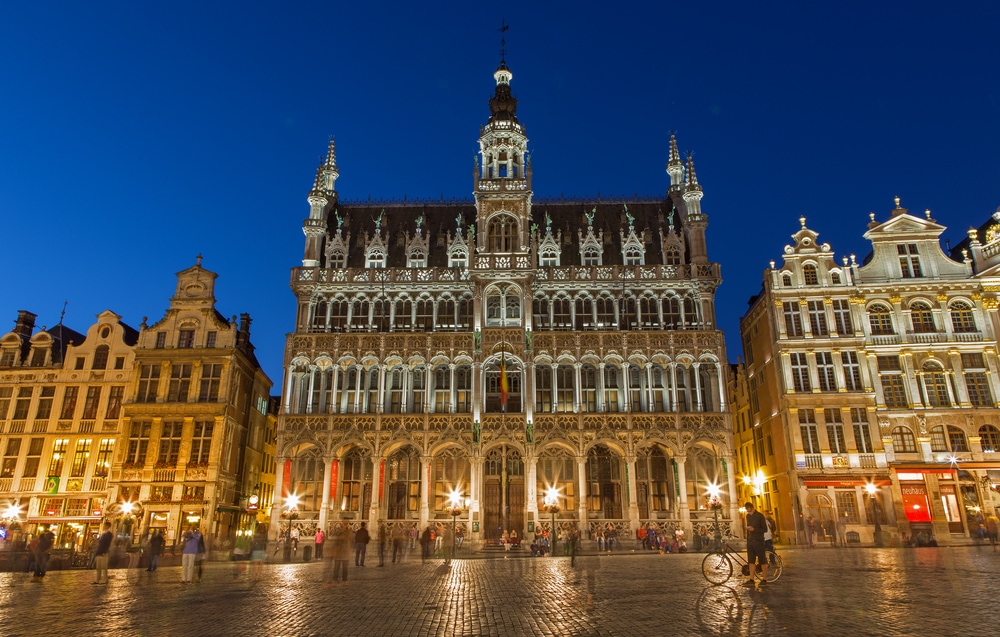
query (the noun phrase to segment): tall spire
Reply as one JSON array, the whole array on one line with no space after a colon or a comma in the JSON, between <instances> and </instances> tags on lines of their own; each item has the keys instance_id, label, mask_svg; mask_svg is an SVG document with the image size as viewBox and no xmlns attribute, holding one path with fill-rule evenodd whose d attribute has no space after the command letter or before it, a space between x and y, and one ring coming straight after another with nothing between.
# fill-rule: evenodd
<instances>
[{"instance_id":1,"label":"tall spire","mask_svg":"<svg viewBox=\"0 0 1000 637\"><path fill-rule=\"evenodd\" d=\"M670 185L671 189L680 189L683 185L684 166L679 153L676 138L672 131L670 136L669 157L666 167L666 171L670 177Z\"/></svg>"},{"instance_id":2,"label":"tall spire","mask_svg":"<svg viewBox=\"0 0 1000 637\"><path fill-rule=\"evenodd\" d=\"M323 190L329 195L335 194L335 185L336 181L339 176L339 171L336 164L336 156L334 136L331 135L328 146L328 150L325 161L322 167L323 177Z\"/></svg>"}]
</instances>

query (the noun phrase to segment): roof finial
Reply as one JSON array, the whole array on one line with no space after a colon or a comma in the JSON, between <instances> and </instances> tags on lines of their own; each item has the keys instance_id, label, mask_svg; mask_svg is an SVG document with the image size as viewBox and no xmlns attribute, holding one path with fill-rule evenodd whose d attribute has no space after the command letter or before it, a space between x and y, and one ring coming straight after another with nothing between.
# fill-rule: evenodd
<instances>
[{"instance_id":1,"label":"roof finial","mask_svg":"<svg viewBox=\"0 0 1000 637\"><path fill-rule=\"evenodd\" d=\"M196 265L200 266L203 258L202 254L199 253L196 257Z\"/></svg>"},{"instance_id":2,"label":"roof finial","mask_svg":"<svg viewBox=\"0 0 1000 637\"><path fill-rule=\"evenodd\" d=\"M806 229L806 217L801 215L799 219L802 229Z\"/></svg>"},{"instance_id":3,"label":"roof finial","mask_svg":"<svg viewBox=\"0 0 1000 637\"><path fill-rule=\"evenodd\" d=\"M900 209L901 208L900 203L900 198L899 196L895 196L894 199L896 209Z\"/></svg>"},{"instance_id":4,"label":"roof finial","mask_svg":"<svg viewBox=\"0 0 1000 637\"><path fill-rule=\"evenodd\" d=\"M61 326L63 325L63 321L66 311L66 309L68 305L68 300L66 300L65 302L64 300L64 305L60 315L60 319L59 324Z\"/></svg>"},{"instance_id":5,"label":"roof finial","mask_svg":"<svg viewBox=\"0 0 1000 637\"><path fill-rule=\"evenodd\" d=\"M499 30L501 33L501 64L505 63L505 38L504 33L509 29L509 25L506 25L504 20L502 18L502 26Z\"/></svg>"},{"instance_id":6,"label":"roof finial","mask_svg":"<svg viewBox=\"0 0 1000 637\"><path fill-rule=\"evenodd\" d=\"M335 136L331 135L328 147L328 151L325 162L326 167L336 167L335 144L334 137Z\"/></svg>"},{"instance_id":7,"label":"roof finial","mask_svg":"<svg viewBox=\"0 0 1000 637\"><path fill-rule=\"evenodd\" d=\"M698 188L699 186L695 171L692 151L687 151L687 186Z\"/></svg>"},{"instance_id":8,"label":"roof finial","mask_svg":"<svg viewBox=\"0 0 1000 637\"><path fill-rule=\"evenodd\" d=\"M926 210L925 208L925 215L928 220L931 220L931 211L928 207Z\"/></svg>"}]
</instances>

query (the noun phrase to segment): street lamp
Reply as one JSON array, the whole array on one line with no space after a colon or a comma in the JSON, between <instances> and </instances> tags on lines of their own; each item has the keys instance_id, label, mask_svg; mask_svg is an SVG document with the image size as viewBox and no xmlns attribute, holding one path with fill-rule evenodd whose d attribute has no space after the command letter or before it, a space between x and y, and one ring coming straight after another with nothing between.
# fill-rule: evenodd
<instances>
[{"instance_id":1,"label":"street lamp","mask_svg":"<svg viewBox=\"0 0 1000 637\"><path fill-rule=\"evenodd\" d=\"M463 512L461 493L458 489L453 489L449 494L448 500L452 519L452 541L451 554L445 563L450 563L451 557L456 556L456 546L457 526L456 519Z\"/></svg>"},{"instance_id":2,"label":"street lamp","mask_svg":"<svg viewBox=\"0 0 1000 637\"><path fill-rule=\"evenodd\" d=\"M878 512L878 504L875 497L878 489L874 483L869 482L865 486L865 490L868 494L871 505L871 516L874 523L874 540L875 546L882 546L881 527Z\"/></svg>"},{"instance_id":3,"label":"street lamp","mask_svg":"<svg viewBox=\"0 0 1000 637\"><path fill-rule=\"evenodd\" d=\"M549 545L550 551L550 557L554 557L555 553L555 542L556 538L555 531L555 516L560 510L558 505L559 493L558 488L553 487L549 487L546 491L544 502L546 509L551 514L550 539Z\"/></svg>"},{"instance_id":4,"label":"street lamp","mask_svg":"<svg viewBox=\"0 0 1000 637\"><path fill-rule=\"evenodd\" d=\"M297 506L299 503L299 496L292 494L286 498L284 505L286 512L286 516L288 520L285 535L285 544L283 556L285 562L290 562L292 553L291 538L291 528L294 521L298 516Z\"/></svg>"},{"instance_id":5,"label":"street lamp","mask_svg":"<svg viewBox=\"0 0 1000 637\"><path fill-rule=\"evenodd\" d=\"M722 534L718 516L723 506L720 498L719 498L721 491L720 487L714 483L711 483L706 486L709 495L708 500L708 507L712 510L714 519L714 533L715 551L721 551Z\"/></svg>"}]
</instances>

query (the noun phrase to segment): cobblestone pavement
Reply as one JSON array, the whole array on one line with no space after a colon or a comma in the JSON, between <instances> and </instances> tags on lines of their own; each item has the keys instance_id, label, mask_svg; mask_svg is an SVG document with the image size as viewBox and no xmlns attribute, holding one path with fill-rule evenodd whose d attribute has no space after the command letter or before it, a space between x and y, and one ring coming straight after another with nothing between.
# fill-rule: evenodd
<instances>
[{"instance_id":1,"label":"cobblestone pavement","mask_svg":"<svg viewBox=\"0 0 1000 637\"><path fill-rule=\"evenodd\" d=\"M995 631L994 586L1000 571L1000 555L987 548L783 550L786 569L780 580L758 591L740 586L736 577L724 586L710 586L701 575L702 554L583 556L574 569L567 558L528 558L457 560L447 567L440 559L423 564L417 559L379 569L371 558L366 568L349 568L349 582L324 586L325 563L267 564L262 580L254 582L245 571L235 579L232 563L209 563L201 583L182 586L178 567L162 568L151 575L142 570L113 570L108 586L92 586L94 571L50 572L41 583L24 573L0 573L0 637L48 635L185 635L296 636L327 635L429 636L448 635L740 635L965 635Z\"/></svg>"}]
</instances>

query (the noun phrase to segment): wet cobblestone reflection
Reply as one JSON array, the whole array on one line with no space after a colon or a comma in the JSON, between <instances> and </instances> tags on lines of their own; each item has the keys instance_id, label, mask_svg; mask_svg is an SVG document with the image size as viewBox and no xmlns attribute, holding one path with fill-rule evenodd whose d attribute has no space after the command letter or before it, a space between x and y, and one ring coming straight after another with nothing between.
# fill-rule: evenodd
<instances>
[{"instance_id":1,"label":"wet cobblestone reflection","mask_svg":"<svg viewBox=\"0 0 1000 637\"><path fill-rule=\"evenodd\" d=\"M777 635L968 635L993 625L992 590L1000 569L1000 555L970 547L932 549L783 550L786 570L781 579L759 591L741 586L738 577L719 587L708 584L701 575L701 554L582 556L574 569L568 559L530 558L455 560L447 567L439 560L423 564L416 559L384 567L351 568L347 583L324 584L324 564L267 565L262 581L253 582L244 571L236 580L230 563L211 563L201 584L182 585L178 568L162 568L156 572L115 570L109 586L91 586L93 571L52 572L40 584L24 573L0 573L0 634L4 637L47 635L228 635L281 637L332 635Z\"/></svg>"}]
</instances>

